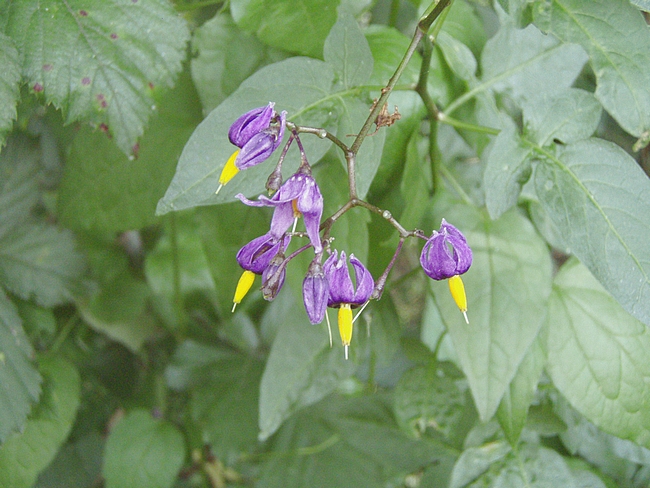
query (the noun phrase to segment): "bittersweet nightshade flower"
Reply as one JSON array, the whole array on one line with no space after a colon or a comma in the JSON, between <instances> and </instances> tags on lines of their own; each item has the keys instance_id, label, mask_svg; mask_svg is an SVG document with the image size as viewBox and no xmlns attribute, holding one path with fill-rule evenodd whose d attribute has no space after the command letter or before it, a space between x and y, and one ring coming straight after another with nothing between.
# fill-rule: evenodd
<instances>
[{"instance_id":1,"label":"bittersweet nightshade flower","mask_svg":"<svg viewBox=\"0 0 650 488\"><path fill-rule=\"evenodd\" d=\"M468 323L467 312L467 301L463 283L460 275L466 272L472 264L472 252L463 234L455 227L442 219L440 230L433 233L424 246L420 258L420 262L426 274L435 280L449 279L449 286L453 298Z\"/></svg>"},{"instance_id":2,"label":"bittersweet nightshade flower","mask_svg":"<svg viewBox=\"0 0 650 488\"><path fill-rule=\"evenodd\" d=\"M238 252L236 257L237 261L244 270L242 275L239 280L233 300L233 313L235 308L241 301L251 288L256 274L262 274L269 266L276 255L285 251L290 241L290 237L282 235L278 236L270 232L254 239L242 247Z\"/></svg>"},{"instance_id":3,"label":"bittersweet nightshade flower","mask_svg":"<svg viewBox=\"0 0 650 488\"><path fill-rule=\"evenodd\" d=\"M320 220L323 212L323 198L320 191L307 166L302 166L297 173L290 177L271 198L261 195L257 201L252 201L240 194L236 195L245 205L260 207L266 206L275 208L270 230L277 235L284 234L299 217L303 217L307 233L316 254L321 254L322 246L319 233Z\"/></svg>"},{"instance_id":4,"label":"bittersweet nightshade flower","mask_svg":"<svg viewBox=\"0 0 650 488\"><path fill-rule=\"evenodd\" d=\"M328 307L339 308L338 317L338 326L345 352L345 358L348 359L348 349L352 338L353 324L352 309L364 304L371 296L374 286L374 281L370 273L360 261L351 253L350 262L354 268L356 285L356 291L349 273L345 252L341 251L340 259L336 250L332 255L326 260L323 266L325 275L329 284Z\"/></svg>"},{"instance_id":5,"label":"bittersweet nightshade flower","mask_svg":"<svg viewBox=\"0 0 650 488\"><path fill-rule=\"evenodd\" d=\"M284 283L286 274L286 266L284 252L279 252L271 261L262 274L262 294L265 300L272 301L277 295L281 289Z\"/></svg>"},{"instance_id":6,"label":"bittersweet nightshade flower","mask_svg":"<svg viewBox=\"0 0 650 488\"><path fill-rule=\"evenodd\" d=\"M329 284L324 272L324 268L320 262L321 257L317 256L310 265L306 276L303 282L303 299L305 308L309 319L312 324L317 324L321 323L325 315L329 296Z\"/></svg>"},{"instance_id":7,"label":"bittersweet nightshade flower","mask_svg":"<svg viewBox=\"0 0 650 488\"><path fill-rule=\"evenodd\" d=\"M229 132L229 141L239 148L230 157L222 170L219 180L220 185L216 193L240 171L256 165L266 160L281 143L285 128L287 112L283 111L278 115L274 110L274 103L270 102L268 106L254 109L239 117L231 126Z\"/></svg>"}]
</instances>

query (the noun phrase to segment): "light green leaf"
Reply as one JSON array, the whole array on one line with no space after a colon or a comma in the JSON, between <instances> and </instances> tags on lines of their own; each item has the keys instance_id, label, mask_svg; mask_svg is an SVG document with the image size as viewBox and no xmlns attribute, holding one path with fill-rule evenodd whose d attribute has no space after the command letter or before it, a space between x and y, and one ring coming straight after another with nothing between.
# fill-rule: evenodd
<instances>
[{"instance_id":1,"label":"light green leaf","mask_svg":"<svg viewBox=\"0 0 650 488\"><path fill-rule=\"evenodd\" d=\"M71 232L44 223L30 222L14 228L11 233L0 237L0 282L9 290L25 300L33 298L38 304L47 307L61 304L70 301L80 285L80 277L84 269L84 258L78 251Z\"/></svg>"},{"instance_id":2,"label":"light green leaf","mask_svg":"<svg viewBox=\"0 0 650 488\"><path fill-rule=\"evenodd\" d=\"M463 451L454 466L449 484L449 488L461 488L467 485L480 476L489 469L491 465L496 463L503 459L511 450L510 446L505 442L501 441L497 441L477 447L471 447Z\"/></svg>"},{"instance_id":3,"label":"light green leaf","mask_svg":"<svg viewBox=\"0 0 650 488\"><path fill-rule=\"evenodd\" d=\"M464 234L473 251L473 265L463 278L468 299L468 325L451 298L446 282L431 282L435 298L458 355L461 368L467 377L480 418L485 422L492 417L542 324L551 286L551 263L549 253L544 242L538 235L529 221L513 209L494 221L476 208L447 199L438 202L435 213L459 228Z\"/></svg>"},{"instance_id":4,"label":"light green leaf","mask_svg":"<svg viewBox=\"0 0 650 488\"><path fill-rule=\"evenodd\" d=\"M429 165L423 164L426 159L422 153L420 146L422 139L418 131L415 131L410 138L406 146L406 151L404 167L400 183L400 192L405 203L404 207L399 220L402 226L409 229L418 227L421 223L422 217L427 211L431 197L432 181L430 169Z\"/></svg>"},{"instance_id":5,"label":"light green leaf","mask_svg":"<svg viewBox=\"0 0 650 488\"><path fill-rule=\"evenodd\" d=\"M551 96L531 97L523 106L524 119L526 126L526 134L532 141L541 146L547 145L555 139L567 144L588 138L596 131L601 118L602 106L591 93L579 89L572 88Z\"/></svg>"},{"instance_id":6,"label":"light green leaf","mask_svg":"<svg viewBox=\"0 0 650 488\"><path fill-rule=\"evenodd\" d=\"M639 8L640 9L647 12L650 12L650 0L630 0L632 4Z\"/></svg>"},{"instance_id":7,"label":"light green leaf","mask_svg":"<svg viewBox=\"0 0 650 488\"><path fill-rule=\"evenodd\" d=\"M280 61L287 54L268 47L253 36L240 30L235 24L230 15L222 12L195 30L193 34L192 47L197 54L191 61L191 67L192 77L202 103L204 112L208 113L216 107L228 96L236 90L243 81L261 67L272 62Z\"/></svg>"},{"instance_id":8,"label":"light green leaf","mask_svg":"<svg viewBox=\"0 0 650 488\"><path fill-rule=\"evenodd\" d=\"M475 75L477 67L477 62L472 52L467 46L444 31L441 31L436 38L436 43L441 49L446 61L453 72L460 78L467 81L475 79Z\"/></svg>"},{"instance_id":9,"label":"light green leaf","mask_svg":"<svg viewBox=\"0 0 650 488\"><path fill-rule=\"evenodd\" d=\"M6 440L0 447L0 488L30 488L35 482L38 475L53 459L70 432L79 406L80 388L80 379L76 369L64 359L52 356L41 360L40 370L44 377L43 392L40 402L32 413L23 431Z\"/></svg>"},{"instance_id":10,"label":"light green leaf","mask_svg":"<svg viewBox=\"0 0 650 488\"><path fill-rule=\"evenodd\" d=\"M40 197L38 176L40 172L40 154L38 146L31 141L26 136L16 135L9 138L6 146L0 153L0 239L4 238L15 226L27 220L33 207Z\"/></svg>"},{"instance_id":11,"label":"light green leaf","mask_svg":"<svg viewBox=\"0 0 650 488\"><path fill-rule=\"evenodd\" d=\"M337 7L340 0L231 0L230 5L231 12L235 21L243 30L255 33L259 39L270 46L308 56L322 58L324 41L337 19Z\"/></svg>"},{"instance_id":12,"label":"light green leaf","mask_svg":"<svg viewBox=\"0 0 650 488\"><path fill-rule=\"evenodd\" d=\"M201 110L188 73L184 73L177 85L162 101L140 143L136 159L128 157L117 149L114 144L101 133L83 127L76 136L67 159L57 201L60 217L66 225L76 228L115 232L141 228L156 222L155 209L157 202L164 193L174 173L177 161L184 145L201 118Z\"/></svg>"},{"instance_id":13,"label":"light green leaf","mask_svg":"<svg viewBox=\"0 0 650 488\"><path fill-rule=\"evenodd\" d=\"M495 488L506 488L526 486L533 488L553 488L557 487L568 488L579 488L573 475L564 458L555 451L538 445L525 444L515 453L511 454L491 486ZM594 488L601 487L603 484L592 487Z\"/></svg>"},{"instance_id":14,"label":"light green leaf","mask_svg":"<svg viewBox=\"0 0 650 488\"><path fill-rule=\"evenodd\" d=\"M504 118L502 131L497 135L489 153L484 174L484 184L486 205L491 218L495 219L500 217L503 213L516 204L523 185L530 177L532 170L532 148L523 143L519 135L517 127L510 119Z\"/></svg>"},{"instance_id":15,"label":"light green leaf","mask_svg":"<svg viewBox=\"0 0 650 488\"><path fill-rule=\"evenodd\" d=\"M330 348L325 324L314 326L310 324L302 305L295 303L286 289L269 307L268 313L274 313L273 309L280 307L285 318L273 343L260 386L260 409L259 413L260 439L265 440L278 429L284 420L299 410L318 401L333 391L341 382L352 374L356 366L353 360L355 348L352 348L353 359L345 361L339 339L334 337L335 347ZM336 318L332 326L336 327Z\"/></svg>"},{"instance_id":16,"label":"light green leaf","mask_svg":"<svg viewBox=\"0 0 650 488\"><path fill-rule=\"evenodd\" d=\"M475 57L479 56L487 40L487 36L484 21L477 5L471 2L463 1L451 3L451 7L440 30L446 32L451 36L465 45L470 48ZM426 7L432 2L422 2L421 9Z\"/></svg>"},{"instance_id":17,"label":"light green leaf","mask_svg":"<svg viewBox=\"0 0 650 488\"><path fill-rule=\"evenodd\" d=\"M556 277L550 302L548 319L546 327L547 339L547 370L555 385L574 408L603 430L624 439L628 439L646 447L650 447L650 412L645 406L650 400L650 330L625 312L601 286L584 266L573 260L565 264Z\"/></svg>"},{"instance_id":18,"label":"light green leaf","mask_svg":"<svg viewBox=\"0 0 650 488\"><path fill-rule=\"evenodd\" d=\"M538 383L544 367L544 353L539 336L532 344L520 365L516 374L505 393L497 411L497 416L500 424L505 433L508 440L513 448L517 445L521 433L526 421L529 407L535 396Z\"/></svg>"},{"instance_id":19,"label":"light green leaf","mask_svg":"<svg viewBox=\"0 0 650 488\"><path fill-rule=\"evenodd\" d=\"M189 36L188 28L167 0L83 0L72 3L64 0L27 0L11 3L8 10L7 34L15 41L22 60L23 75L27 78L31 91L45 94L45 100L63 111L67 122L84 120L101 127L113 136L119 148L130 155L138 138L142 134L155 102L153 96L160 86L171 86L185 56L185 45Z\"/></svg>"},{"instance_id":20,"label":"light green leaf","mask_svg":"<svg viewBox=\"0 0 650 488\"><path fill-rule=\"evenodd\" d=\"M489 84L498 92L505 92L511 95L516 101L520 102L533 96L550 95L570 87L580 72L587 58L583 49L576 45L564 44L549 36L543 35L533 24L520 31L510 24L506 24L486 43L481 60L483 84Z\"/></svg>"},{"instance_id":21,"label":"light green leaf","mask_svg":"<svg viewBox=\"0 0 650 488\"><path fill-rule=\"evenodd\" d=\"M385 26L381 26L373 23L364 33L369 45L373 59L372 72L369 81L370 84L385 86L392 75L407 49L411 40L396 29ZM421 61L421 55L416 51L401 76L400 83L416 83L418 78ZM398 92L391 93L391 101Z\"/></svg>"},{"instance_id":22,"label":"light green leaf","mask_svg":"<svg viewBox=\"0 0 650 488\"><path fill-rule=\"evenodd\" d=\"M8 133L12 126L17 114L16 105L19 98L19 83L21 75L18 53L12 40L0 32L0 64L3 68L0 72L0 148L4 143L6 134Z\"/></svg>"},{"instance_id":23,"label":"light green leaf","mask_svg":"<svg viewBox=\"0 0 650 488\"><path fill-rule=\"evenodd\" d=\"M235 148L229 141L227 136L230 125L241 115L252 108L266 105L271 101L276 102L276 111L287 110L289 118L297 123L331 129L334 121L330 114L334 104L329 98L335 74L329 64L316 60L298 57L289 59L264 67L242 83L239 88L200 123L188 141L180 157L175 175L165 195L158 203L157 214L202 205L208 205L233 201L234 195L240 192L250 196L262 193L272 162L267 162L241 172L215 196L219 177L225 163ZM314 164L329 149L330 144L315 137L303 136L302 141L310 161ZM289 153L294 162L287 170L298 167L297 151L293 149ZM278 156L274 155L271 159L276 162Z\"/></svg>"},{"instance_id":24,"label":"light green leaf","mask_svg":"<svg viewBox=\"0 0 650 488\"><path fill-rule=\"evenodd\" d=\"M640 136L646 131L650 130L650 91L648 91L648 79L650 79L650 31L641 13L630 4L629 0L595 0L588 2L577 0L561 0L539 1L535 4L534 20L536 25L545 31L549 31L564 42L580 44L587 52L597 80L596 97L613 117L626 131L635 136Z\"/></svg>"},{"instance_id":25,"label":"light green leaf","mask_svg":"<svg viewBox=\"0 0 650 488\"><path fill-rule=\"evenodd\" d=\"M5 441L10 433L17 431L23 427L32 403L38 400L40 392L41 377L30 361L34 352L23 330L21 320L14 306L0 289L0 444Z\"/></svg>"},{"instance_id":26,"label":"light green leaf","mask_svg":"<svg viewBox=\"0 0 650 488\"><path fill-rule=\"evenodd\" d=\"M350 14L342 13L327 38L324 47L324 60L332 66L339 76L339 82L347 89L366 83L370 77L373 70L373 59L368 43L355 19Z\"/></svg>"},{"instance_id":27,"label":"light green leaf","mask_svg":"<svg viewBox=\"0 0 650 488\"><path fill-rule=\"evenodd\" d=\"M134 410L121 420L113 429L108 437L105 449L104 465L102 471L108 488L144 486L154 488L172 487L185 458L185 447L182 433L172 424L164 420L154 419L149 412L142 410Z\"/></svg>"},{"instance_id":28,"label":"light green leaf","mask_svg":"<svg viewBox=\"0 0 650 488\"><path fill-rule=\"evenodd\" d=\"M559 231L564 242L571 252L584 263L601 283L627 311L650 326L650 261L647 244L650 240L650 181L634 160L625 151L615 144L599 139L589 139L558 148L553 155L552 151L536 150L544 158L536 168L534 178L536 191L541 204Z\"/></svg>"}]
</instances>

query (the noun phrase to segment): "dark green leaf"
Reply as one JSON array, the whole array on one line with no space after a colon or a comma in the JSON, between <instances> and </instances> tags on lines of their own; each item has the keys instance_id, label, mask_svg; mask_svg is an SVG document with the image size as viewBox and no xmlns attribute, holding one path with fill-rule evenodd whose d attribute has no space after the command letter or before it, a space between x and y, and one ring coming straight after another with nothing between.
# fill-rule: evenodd
<instances>
[{"instance_id":1,"label":"dark green leaf","mask_svg":"<svg viewBox=\"0 0 650 488\"><path fill-rule=\"evenodd\" d=\"M650 262L647 244L650 240L650 181L634 160L620 147L601 139L589 139L558 148L555 155L548 151L537 151L545 157L536 168L534 178L536 189L540 202L559 231L564 242L571 252L583 262L603 285L625 309L640 320L650 325Z\"/></svg>"},{"instance_id":2,"label":"dark green leaf","mask_svg":"<svg viewBox=\"0 0 650 488\"><path fill-rule=\"evenodd\" d=\"M80 438L74 442L69 442L62 447L53 461L40 475L34 488L53 488L90 487L96 481L101 474L101 466L104 442L103 436L96 431Z\"/></svg>"},{"instance_id":3,"label":"dark green leaf","mask_svg":"<svg viewBox=\"0 0 650 488\"><path fill-rule=\"evenodd\" d=\"M334 337L334 347L330 348L325 323L315 327L309 323L302 303L296 304L286 289L272 304L267 313L273 313L272 309L280 307L283 312L284 321L279 326L265 369L260 388L260 439L266 439L278 429L284 420L299 410L320 400L334 390L341 382L352 374L356 366L353 360L345 361L339 339ZM335 318L332 325L336 327Z\"/></svg>"},{"instance_id":4,"label":"dark green leaf","mask_svg":"<svg viewBox=\"0 0 650 488\"><path fill-rule=\"evenodd\" d=\"M368 43L355 19L350 14L342 13L327 38L324 47L324 58L334 69L338 75L338 81L347 89L366 83L373 71L373 59Z\"/></svg>"},{"instance_id":5,"label":"dark green leaf","mask_svg":"<svg viewBox=\"0 0 650 488\"><path fill-rule=\"evenodd\" d=\"M185 458L185 448L183 436L174 425L164 420L154 419L149 412L142 410L134 410L121 420L113 429L107 439L104 462L102 472L106 481L107 488L145 486L153 488L172 487Z\"/></svg>"},{"instance_id":6,"label":"dark green leaf","mask_svg":"<svg viewBox=\"0 0 650 488\"><path fill-rule=\"evenodd\" d=\"M337 12L338 0L231 0L230 7L234 20L243 30L254 32L259 39L270 46L313 57L321 58L323 53L323 46L327 36L337 19Z\"/></svg>"},{"instance_id":7,"label":"dark green leaf","mask_svg":"<svg viewBox=\"0 0 650 488\"><path fill-rule=\"evenodd\" d=\"M139 145L136 158L124 156L105 135L83 128L76 136L66 163L58 199L58 207L61 218L67 225L78 228L115 232L142 228L155 222L155 206L172 179L178 158L186 141L200 120L201 112L189 75L185 73L180 79L177 85L162 101Z\"/></svg>"},{"instance_id":8,"label":"dark green leaf","mask_svg":"<svg viewBox=\"0 0 650 488\"><path fill-rule=\"evenodd\" d=\"M644 407L650 399L650 330L625 312L607 293L584 266L573 260L566 263L556 277L551 297L547 327L547 369L555 385L573 406L589 420L606 431L650 448L650 412Z\"/></svg>"},{"instance_id":9,"label":"dark green leaf","mask_svg":"<svg viewBox=\"0 0 650 488\"><path fill-rule=\"evenodd\" d=\"M0 64L3 68L0 73L0 148L4 144L5 136L10 129L17 114L16 110L16 106L19 96L19 83L21 76L18 52L17 51L12 40L0 32Z\"/></svg>"},{"instance_id":10,"label":"dark green leaf","mask_svg":"<svg viewBox=\"0 0 650 488\"><path fill-rule=\"evenodd\" d=\"M181 67L189 34L185 22L177 15L166 0L82 0L72 4L65 0L28 0L9 4L7 32L15 41L23 63L23 75L27 78L31 91L38 93L43 92L46 100L64 111L67 122L85 120L102 127L115 137L116 143L123 152L131 154L138 138L142 134L154 103L153 95L160 85L170 86Z\"/></svg>"},{"instance_id":11,"label":"dark green leaf","mask_svg":"<svg viewBox=\"0 0 650 488\"><path fill-rule=\"evenodd\" d=\"M532 25L522 30L517 29L510 24L506 24L486 43L481 60L483 82L475 90L483 85L491 85L496 91L508 93L516 100L521 102L533 96L550 95L570 87L580 72L587 59L585 52L579 46L561 43L551 37L544 35Z\"/></svg>"},{"instance_id":12,"label":"dark green leaf","mask_svg":"<svg viewBox=\"0 0 650 488\"><path fill-rule=\"evenodd\" d=\"M47 224L32 222L18 226L10 233L0 237L0 280L8 290L24 299L34 299L38 304L46 307L61 304L71 300L74 292L78 291L80 276L84 269L84 259L78 252L71 232Z\"/></svg>"},{"instance_id":13,"label":"dark green leaf","mask_svg":"<svg viewBox=\"0 0 650 488\"><path fill-rule=\"evenodd\" d=\"M241 172L215 196L219 177L223 167L235 148L228 140L228 129L237 118L248 110L265 105L272 101L276 102L276 111L287 110L289 118L296 122L311 126L331 128L330 111L334 105L328 101L334 78L332 67L324 62L305 58L291 58L262 68L249 78L229 97L206 117L192 134L181 155L175 175L165 195L158 204L156 213L161 214L194 206L230 202L239 191L250 197L263 192L267 177L271 170L271 161ZM329 149L330 144L315 137L304 136L302 140L309 159L314 163ZM297 167L298 158L296 156L293 168Z\"/></svg>"},{"instance_id":14,"label":"dark green leaf","mask_svg":"<svg viewBox=\"0 0 650 488\"><path fill-rule=\"evenodd\" d=\"M404 169L400 183L400 191L405 202L405 206L400 217L400 224L408 229L415 228L421 224L421 219L427 210L430 199L432 182L430 167L422 163L426 160L418 146L422 140L417 132L412 135L407 145Z\"/></svg>"},{"instance_id":15,"label":"dark green leaf","mask_svg":"<svg viewBox=\"0 0 650 488\"><path fill-rule=\"evenodd\" d=\"M486 206L490 215L494 219L499 218L503 213L516 204L523 185L530 177L532 170L531 165L532 161L531 154L533 149L525 144L520 138L516 125L509 119L504 119L504 126L496 138L488 156L484 176L484 182Z\"/></svg>"},{"instance_id":16,"label":"dark green leaf","mask_svg":"<svg viewBox=\"0 0 650 488\"><path fill-rule=\"evenodd\" d=\"M534 142L541 146L547 145L555 139L567 144L588 138L596 131L601 117L602 107L591 93L578 89L571 88L552 96L532 97L523 105L524 119L526 126L526 135Z\"/></svg>"},{"instance_id":17,"label":"dark green leaf","mask_svg":"<svg viewBox=\"0 0 650 488\"><path fill-rule=\"evenodd\" d=\"M544 367L544 353L539 338L532 343L530 348L520 365L515 376L506 391L497 411L497 416L500 424L513 448L517 445L522 430L526 422L529 407L535 396L538 383Z\"/></svg>"},{"instance_id":18,"label":"dark green leaf","mask_svg":"<svg viewBox=\"0 0 650 488\"><path fill-rule=\"evenodd\" d=\"M444 200L438 202L436 213L458 227L466 236L474 255L472 267L463 277L468 299L468 325L451 298L446 282L432 282L432 288L443 319L456 349L462 369L466 375L481 419L485 422L491 418L542 324L551 286L551 265L549 253L544 242L536 233L530 222L513 209L494 222L483 212L465 204Z\"/></svg>"},{"instance_id":19,"label":"dark green leaf","mask_svg":"<svg viewBox=\"0 0 650 488\"><path fill-rule=\"evenodd\" d=\"M79 406L80 380L76 369L64 359L52 356L41 361L40 370L45 380L41 400L30 417L23 431L6 440L0 447L0 488L30 488L35 482L38 475L52 460L70 432Z\"/></svg>"},{"instance_id":20,"label":"dark green leaf","mask_svg":"<svg viewBox=\"0 0 650 488\"><path fill-rule=\"evenodd\" d=\"M0 443L4 442L9 434L23 428L32 403L39 399L41 378L31 362L33 352L29 342L23 330L20 318L15 307L0 290L0 435Z\"/></svg>"},{"instance_id":21,"label":"dark green leaf","mask_svg":"<svg viewBox=\"0 0 650 488\"><path fill-rule=\"evenodd\" d=\"M253 36L240 30L235 24L230 15L226 13L220 13L194 31L192 42L192 49L199 54L191 62L192 77L202 102L204 112L208 113L217 106L239 86L241 82L251 75L259 68L271 62L279 61L285 54L265 45Z\"/></svg>"},{"instance_id":22,"label":"dark green leaf","mask_svg":"<svg viewBox=\"0 0 650 488\"><path fill-rule=\"evenodd\" d=\"M605 108L623 128L632 135L639 136L650 129L650 94L647 81L650 77L650 32L642 15L630 4L629 0L595 0L588 2L577 0L536 1L535 22L542 30L549 31L566 43L578 43L588 52L591 64L597 79L597 87L595 95Z\"/></svg>"}]
</instances>

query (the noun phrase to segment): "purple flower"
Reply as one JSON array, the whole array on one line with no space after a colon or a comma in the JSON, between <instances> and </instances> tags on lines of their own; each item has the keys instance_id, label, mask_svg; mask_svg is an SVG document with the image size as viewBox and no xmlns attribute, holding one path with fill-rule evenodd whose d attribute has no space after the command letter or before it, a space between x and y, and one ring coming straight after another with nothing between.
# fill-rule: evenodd
<instances>
[{"instance_id":1,"label":"purple flower","mask_svg":"<svg viewBox=\"0 0 650 488\"><path fill-rule=\"evenodd\" d=\"M249 200L241 194L236 195L245 205L260 207L266 206L275 208L272 220L270 233L276 236L283 235L291 226L296 218L300 216L304 218L306 231L317 255L323 251L319 233L320 220L323 212L323 199L318 186L306 167L302 167L299 171L290 177L271 198L261 195L256 202Z\"/></svg>"},{"instance_id":2,"label":"purple flower","mask_svg":"<svg viewBox=\"0 0 650 488\"><path fill-rule=\"evenodd\" d=\"M254 239L242 247L238 252L236 258L241 267L256 274L262 274L277 254L285 251L290 241L290 237L282 235L278 236L268 233Z\"/></svg>"},{"instance_id":3,"label":"purple flower","mask_svg":"<svg viewBox=\"0 0 650 488\"><path fill-rule=\"evenodd\" d=\"M356 285L356 291L350 276L347 264L347 259L344 251L342 251L338 259L338 252L336 250L324 263L324 272L329 284L329 290L328 307L337 307L343 304L348 304L354 307L362 305L369 299L374 287L374 281L370 273L360 261L352 254L350 256L350 262L354 268Z\"/></svg>"},{"instance_id":4,"label":"purple flower","mask_svg":"<svg viewBox=\"0 0 650 488\"><path fill-rule=\"evenodd\" d=\"M256 108L247 112L238 118L230 127L228 135L230 142L237 147L241 148L256 134L268 128L275 113L273 102L269 102L268 106Z\"/></svg>"},{"instance_id":5,"label":"purple flower","mask_svg":"<svg viewBox=\"0 0 650 488\"><path fill-rule=\"evenodd\" d=\"M279 124L268 127L252 135L242 147L234 163L239 170L243 170L264 162L277 148L280 144L284 134L287 113L284 110L280 115L280 119Z\"/></svg>"},{"instance_id":6,"label":"purple flower","mask_svg":"<svg viewBox=\"0 0 650 488\"><path fill-rule=\"evenodd\" d=\"M470 267L472 263L472 252L463 234L455 227L442 219L440 230L438 232L434 231L432 235L427 241L423 248L420 258L421 265L428 276L435 280L441 280L465 273Z\"/></svg>"},{"instance_id":7,"label":"purple flower","mask_svg":"<svg viewBox=\"0 0 650 488\"><path fill-rule=\"evenodd\" d=\"M325 315L328 301L329 291L329 284L324 272L323 267L320 262L321 256L317 256L312 262L309 267L308 272L303 282L303 299L306 311L309 319L312 324L316 324L321 323Z\"/></svg>"}]
</instances>

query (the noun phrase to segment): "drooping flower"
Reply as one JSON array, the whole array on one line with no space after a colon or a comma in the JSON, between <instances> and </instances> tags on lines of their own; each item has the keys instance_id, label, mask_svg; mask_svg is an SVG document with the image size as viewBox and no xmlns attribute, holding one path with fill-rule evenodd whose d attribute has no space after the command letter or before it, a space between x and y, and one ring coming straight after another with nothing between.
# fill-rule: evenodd
<instances>
[{"instance_id":1,"label":"drooping flower","mask_svg":"<svg viewBox=\"0 0 650 488\"><path fill-rule=\"evenodd\" d=\"M312 324L317 324L321 323L325 315L329 296L329 283L325 275L323 266L320 261L321 257L319 254L310 264L307 274L303 282L303 299L305 308L309 319Z\"/></svg>"},{"instance_id":2,"label":"drooping flower","mask_svg":"<svg viewBox=\"0 0 650 488\"><path fill-rule=\"evenodd\" d=\"M435 280L449 279L450 290L455 302L463 314L467 323L467 301L463 282L460 276L468 270L472 263L472 252L463 234L455 227L442 219L440 230L433 233L424 246L420 258L421 265L428 276Z\"/></svg>"},{"instance_id":3,"label":"drooping flower","mask_svg":"<svg viewBox=\"0 0 650 488\"><path fill-rule=\"evenodd\" d=\"M262 275L262 294L265 300L272 301L277 295L281 289L284 283L286 274L286 266L284 252L278 252L263 272Z\"/></svg>"},{"instance_id":4,"label":"drooping flower","mask_svg":"<svg viewBox=\"0 0 650 488\"><path fill-rule=\"evenodd\" d=\"M266 206L275 208L271 224L271 232L278 236L284 234L299 217L303 217L307 233L316 254L320 254L322 250L322 244L320 239L319 228L323 210L323 198L317 184L311 175L308 166L301 166L298 172L290 177L271 198L261 195L257 201L249 200L241 194L236 195L245 205L260 207Z\"/></svg>"},{"instance_id":5,"label":"drooping flower","mask_svg":"<svg viewBox=\"0 0 650 488\"><path fill-rule=\"evenodd\" d=\"M241 301L251 288L256 274L262 274L269 266L274 258L279 254L283 254L290 242L290 237L280 234L279 236L270 232L254 239L242 247L238 252L236 258L238 263L244 270L238 282L233 300L233 313L235 308Z\"/></svg>"},{"instance_id":6,"label":"drooping flower","mask_svg":"<svg viewBox=\"0 0 650 488\"><path fill-rule=\"evenodd\" d=\"M374 286L374 281L369 271L352 253L350 257L350 262L354 268L356 289L351 279L347 264L347 258L343 250L338 258L338 252L334 251L323 265L325 276L329 284L328 307L339 308L338 315L338 325L340 334L345 351L345 357L348 358L348 349L352 338L353 324L352 309L364 304L371 296Z\"/></svg>"},{"instance_id":7,"label":"drooping flower","mask_svg":"<svg viewBox=\"0 0 650 488\"><path fill-rule=\"evenodd\" d=\"M287 112L283 111L278 115L274 109L274 103L270 102L267 106L257 108L247 112L238 118L231 126L228 134L230 142L239 148L230 157L222 170L219 180L220 185L216 193L240 171L256 165L266 160L281 143L284 134Z\"/></svg>"}]
</instances>

